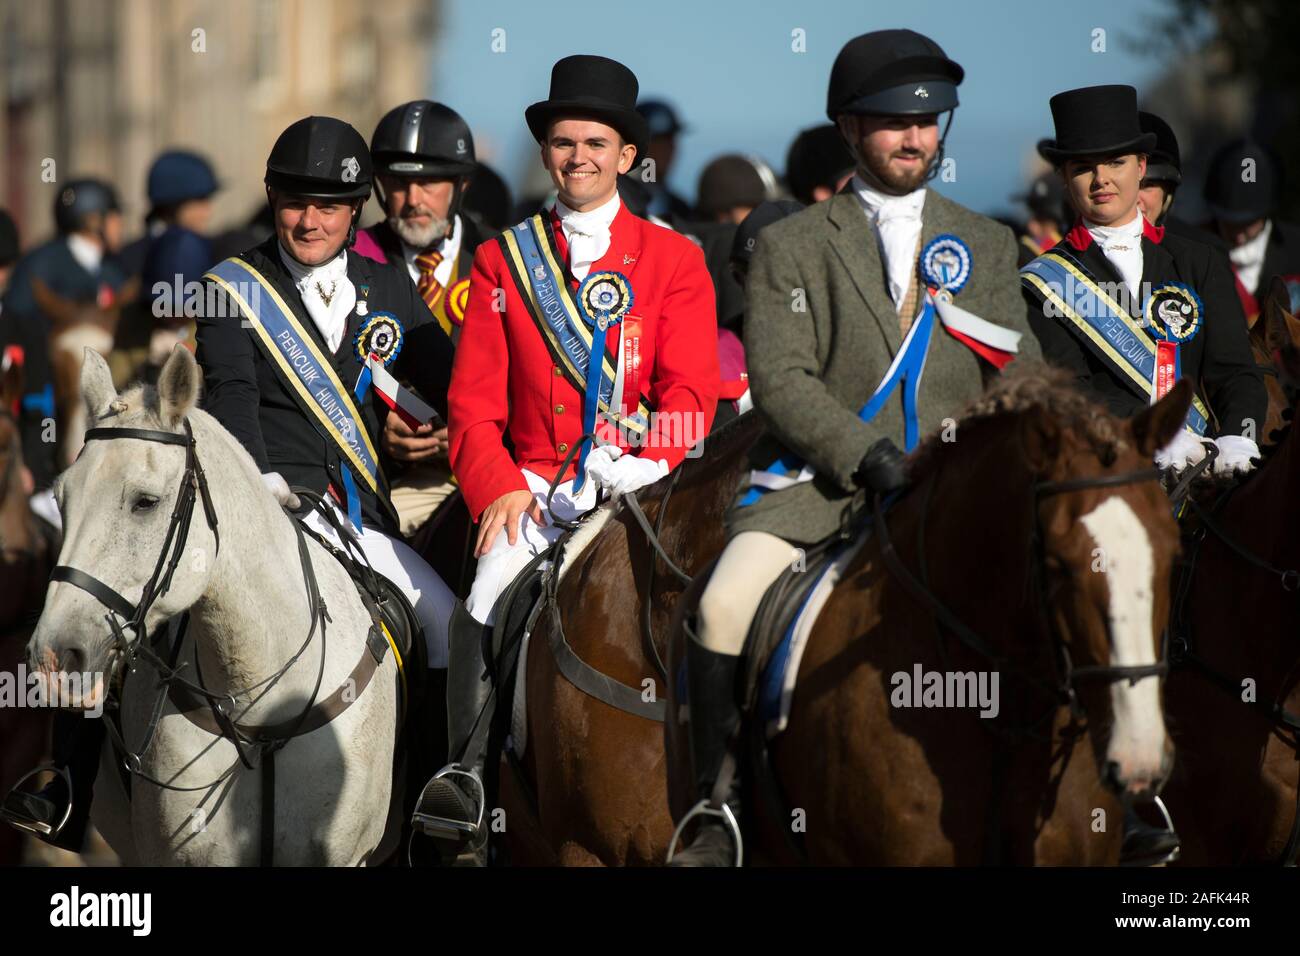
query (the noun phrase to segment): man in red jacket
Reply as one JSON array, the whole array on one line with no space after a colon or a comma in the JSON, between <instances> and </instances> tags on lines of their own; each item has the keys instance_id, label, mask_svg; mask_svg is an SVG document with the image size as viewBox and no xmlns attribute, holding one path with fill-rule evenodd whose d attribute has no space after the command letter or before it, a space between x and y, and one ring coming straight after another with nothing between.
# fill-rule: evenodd
<instances>
[{"instance_id":1,"label":"man in red jacket","mask_svg":"<svg viewBox=\"0 0 1300 956\"><path fill-rule=\"evenodd\" d=\"M702 251L687 238L635 216L620 203L616 182L644 149L648 131L635 106L639 83L628 68L606 57L573 55L554 64L549 99L528 107L526 118L558 194L554 206L478 247L449 396L450 459L470 511L479 524L475 554L480 559L470 596L452 613L448 699L451 764L428 783L414 822L448 853L471 848L476 859L485 860L480 746L468 746L488 721L490 683L483 679L480 643L498 597L518 572L560 534L550 515L570 521L595 506L598 487L616 496L653 483L677 466L711 426L720 386L714 292ZM547 513L547 489L558 474L561 481ZM581 439L591 431L601 436L600 448Z\"/></svg>"}]
</instances>

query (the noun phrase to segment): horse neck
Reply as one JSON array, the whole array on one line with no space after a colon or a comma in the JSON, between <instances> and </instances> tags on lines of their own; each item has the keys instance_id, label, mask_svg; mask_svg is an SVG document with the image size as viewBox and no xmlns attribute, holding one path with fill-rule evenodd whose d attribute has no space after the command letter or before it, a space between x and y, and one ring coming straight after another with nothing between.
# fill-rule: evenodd
<instances>
[{"instance_id":1,"label":"horse neck","mask_svg":"<svg viewBox=\"0 0 1300 956\"><path fill-rule=\"evenodd\" d=\"M1225 509L1225 518L1244 535L1256 541L1264 540L1277 541L1282 548L1279 554L1294 554L1296 549L1285 546L1287 542L1300 540L1300 528L1296 525L1300 517L1300 507L1295 490L1300 484L1300 451L1296 447L1298 439L1294 423L1258 473L1233 494Z\"/></svg>"},{"instance_id":2,"label":"horse neck","mask_svg":"<svg viewBox=\"0 0 1300 956\"><path fill-rule=\"evenodd\" d=\"M963 621L1004 652L1034 645L1038 618L1031 604L1030 563L1032 556L1033 479L1014 444L988 445L968 440L966 447L979 447L979 461L963 451L943 455L926 480L910 497L926 502L923 543L925 570L932 590ZM918 561L916 532L892 534L895 546Z\"/></svg>"},{"instance_id":3,"label":"horse neck","mask_svg":"<svg viewBox=\"0 0 1300 956\"><path fill-rule=\"evenodd\" d=\"M202 413L191 413L190 420L197 442L197 453L205 472L220 526L220 546L205 591L190 610L192 634L205 685L214 692L238 691L262 680L279 670L298 648L311 627L295 531L274 499L264 491L251 459L227 432ZM305 680L304 668L292 668L280 685L281 690ZM206 526L200 502L196 508L190 534Z\"/></svg>"}]
</instances>

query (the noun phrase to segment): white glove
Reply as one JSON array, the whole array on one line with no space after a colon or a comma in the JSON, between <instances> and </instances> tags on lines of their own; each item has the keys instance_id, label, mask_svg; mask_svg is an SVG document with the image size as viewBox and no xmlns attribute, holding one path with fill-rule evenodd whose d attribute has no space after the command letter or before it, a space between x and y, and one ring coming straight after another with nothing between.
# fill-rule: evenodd
<instances>
[{"instance_id":1,"label":"white glove","mask_svg":"<svg viewBox=\"0 0 1300 956\"><path fill-rule=\"evenodd\" d=\"M1237 435L1222 435L1215 441L1219 451L1213 466L1213 470L1216 476L1231 476L1235 474L1245 474L1255 467L1253 460L1261 457L1257 444L1253 440Z\"/></svg>"},{"instance_id":2,"label":"white glove","mask_svg":"<svg viewBox=\"0 0 1300 956\"><path fill-rule=\"evenodd\" d=\"M290 489L285 480L278 472L262 473L261 477L265 487L281 506L291 509L296 509L300 507L300 500Z\"/></svg>"},{"instance_id":3,"label":"white glove","mask_svg":"<svg viewBox=\"0 0 1300 956\"><path fill-rule=\"evenodd\" d=\"M1171 468L1178 473L1202 460L1205 455L1205 449L1201 439L1184 428L1180 428L1179 432L1170 443L1155 453L1155 462L1158 468L1163 471Z\"/></svg>"},{"instance_id":4,"label":"white glove","mask_svg":"<svg viewBox=\"0 0 1300 956\"><path fill-rule=\"evenodd\" d=\"M616 445L604 445L589 453L586 464L586 474L615 497L632 492L657 481L668 473L667 463L663 460L653 460L632 455L624 455Z\"/></svg>"}]
</instances>

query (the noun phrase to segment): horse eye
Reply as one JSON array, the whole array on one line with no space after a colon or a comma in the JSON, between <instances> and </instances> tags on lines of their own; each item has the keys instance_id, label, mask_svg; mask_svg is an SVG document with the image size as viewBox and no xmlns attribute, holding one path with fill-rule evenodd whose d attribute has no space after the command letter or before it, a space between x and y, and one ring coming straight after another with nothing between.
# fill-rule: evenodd
<instances>
[{"instance_id":1,"label":"horse eye","mask_svg":"<svg viewBox=\"0 0 1300 956\"><path fill-rule=\"evenodd\" d=\"M158 504L159 498L147 495L140 495L135 501L132 506L133 513L142 513L150 511Z\"/></svg>"}]
</instances>

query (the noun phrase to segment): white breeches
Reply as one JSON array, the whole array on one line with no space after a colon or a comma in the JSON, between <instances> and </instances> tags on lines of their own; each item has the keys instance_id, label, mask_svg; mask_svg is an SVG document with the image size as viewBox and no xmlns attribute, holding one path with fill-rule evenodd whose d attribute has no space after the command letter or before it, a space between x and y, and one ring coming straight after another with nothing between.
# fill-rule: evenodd
<instances>
[{"instance_id":1,"label":"white breeches","mask_svg":"<svg viewBox=\"0 0 1300 956\"><path fill-rule=\"evenodd\" d=\"M711 652L735 656L740 653L761 599L773 582L799 558L800 551L785 540L766 532L751 532L738 533L724 548L699 602L699 642Z\"/></svg>"},{"instance_id":2,"label":"white breeches","mask_svg":"<svg viewBox=\"0 0 1300 956\"><path fill-rule=\"evenodd\" d=\"M519 518L519 532L514 545L509 544L506 528L502 528L495 537L488 552L478 560L476 575L465 607L475 619L484 624L495 623L492 612L498 597L529 562L563 534L563 530L549 525L539 525L526 513ZM576 499L573 493L573 480L559 484L552 499L550 512L546 507L546 499L551 481L524 468L523 474L546 520L550 521L552 513L562 520L571 521L591 510L596 505L596 482L588 478Z\"/></svg>"},{"instance_id":3,"label":"white breeches","mask_svg":"<svg viewBox=\"0 0 1300 956\"><path fill-rule=\"evenodd\" d=\"M412 606L424 630L430 668L446 669L448 661L448 625L455 603L455 596L433 569L405 543L364 524L358 542L374 570L390 580L401 590ZM343 547L336 533L318 513L313 510L304 521L308 526L338 547ZM345 514L335 507L336 517L345 528L352 529Z\"/></svg>"}]
</instances>

